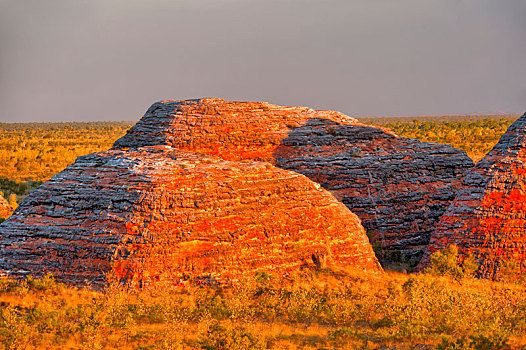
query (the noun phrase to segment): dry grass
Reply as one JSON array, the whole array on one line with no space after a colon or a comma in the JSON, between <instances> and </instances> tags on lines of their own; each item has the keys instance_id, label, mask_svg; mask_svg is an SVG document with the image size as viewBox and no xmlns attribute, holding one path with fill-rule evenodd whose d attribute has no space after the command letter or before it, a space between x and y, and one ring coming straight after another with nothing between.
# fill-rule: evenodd
<instances>
[{"instance_id":1,"label":"dry grass","mask_svg":"<svg viewBox=\"0 0 526 350\"><path fill-rule=\"evenodd\" d=\"M101 292L65 287L49 279L18 282L2 279L0 283L0 349L32 348L147 349L383 349L499 349L519 349L526 344L526 288L518 285L476 280L457 280L426 275L415 276L398 273L387 273L382 276L372 276L350 269L333 268L320 270L303 270L283 278L259 274L233 287L217 288L181 288L171 287L133 291L114 285Z\"/></svg>"}]
</instances>

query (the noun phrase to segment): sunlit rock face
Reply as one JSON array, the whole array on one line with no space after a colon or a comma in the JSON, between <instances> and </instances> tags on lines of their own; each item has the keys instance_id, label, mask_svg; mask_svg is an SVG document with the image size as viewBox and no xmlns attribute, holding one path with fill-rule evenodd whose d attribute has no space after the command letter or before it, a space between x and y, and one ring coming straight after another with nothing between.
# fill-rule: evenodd
<instances>
[{"instance_id":1,"label":"sunlit rock face","mask_svg":"<svg viewBox=\"0 0 526 350\"><path fill-rule=\"evenodd\" d=\"M353 267L377 274L381 269L358 218L328 192L301 174L277 168L268 163L252 161L227 161L218 157L191 152L163 145L127 149L116 149L79 157L76 162L31 193L8 220L0 225L0 271L15 277L53 273L60 281L76 285L103 286L107 273L112 272L119 279L141 287L158 283L180 284L193 283L229 283L261 271L281 275L314 262Z\"/></svg>"},{"instance_id":2,"label":"sunlit rock face","mask_svg":"<svg viewBox=\"0 0 526 350\"><path fill-rule=\"evenodd\" d=\"M480 278L498 279L503 266L511 263L517 266L516 273L524 272L526 253L526 113L512 124L496 145L476 166L465 178L456 198L441 219L437 230L433 234L427 251L419 266L421 270L430 264L429 256L437 250L441 250L452 244L458 245L463 257L471 253L477 258L480 265L478 272Z\"/></svg>"},{"instance_id":3,"label":"sunlit rock face","mask_svg":"<svg viewBox=\"0 0 526 350\"><path fill-rule=\"evenodd\" d=\"M378 249L378 257L385 262L404 260L417 264L439 219L455 196L462 179L473 166L473 162L464 152L450 146L424 142L400 137L388 129L366 125L339 112L314 110L304 107L284 107L261 102L233 102L216 99L201 99L181 101L163 101L152 105L141 120L122 138L114 144L116 150L158 144L168 145L181 149L215 155L227 160L258 160L267 161L281 168L303 174L334 194L339 200L360 217L373 242L383 249Z\"/></svg>"},{"instance_id":4,"label":"sunlit rock face","mask_svg":"<svg viewBox=\"0 0 526 350\"><path fill-rule=\"evenodd\" d=\"M6 200L1 194L0 196L0 219L4 219L10 216L12 212L12 209L9 204Z\"/></svg>"}]
</instances>

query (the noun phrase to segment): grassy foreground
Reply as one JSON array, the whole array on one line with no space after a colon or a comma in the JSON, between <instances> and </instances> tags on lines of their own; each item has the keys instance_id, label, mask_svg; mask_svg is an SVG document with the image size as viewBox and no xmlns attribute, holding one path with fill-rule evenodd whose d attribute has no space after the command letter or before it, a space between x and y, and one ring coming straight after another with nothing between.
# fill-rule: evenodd
<instances>
[{"instance_id":1,"label":"grassy foreground","mask_svg":"<svg viewBox=\"0 0 526 350\"><path fill-rule=\"evenodd\" d=\"M458 281L444 277L391 273L371 275L349 269L334 268L318 270L305 269L281 278L261 273L230 288L170 287L138 291L129 291L114 285L101 292L72 288L55 283L52 277L18 282L4 278L0 280L0 349L46 348L125 349L348 349L518 349L526 348L526 287L519 285L467 279Z\"/></svg>"}]
</instances>

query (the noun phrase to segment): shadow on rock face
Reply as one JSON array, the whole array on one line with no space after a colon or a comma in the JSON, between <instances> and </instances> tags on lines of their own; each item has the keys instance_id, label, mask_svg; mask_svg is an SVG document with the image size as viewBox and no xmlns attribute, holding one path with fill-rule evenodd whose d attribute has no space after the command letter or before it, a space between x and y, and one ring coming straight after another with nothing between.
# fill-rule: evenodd
<instances>
[{"instance_id":1,"label":"shadow on rock face","mask_svg":"<svg viewBox=\"0 0 526 350\"><path fill-rule=\"evenodd\" d=\"M330 191L352 211L358 215L367 231L379 259L385 267L396 262L404 264L409 268L414 268L420 259L441 216L455 196L462 179L474 164L465 153L450 146L423 142L399 137L388 130L358 123L344 124L321 118L309 119L305 125L290 129L288 137L283 139L275 151L273 157L276 166L301 173Z\"/></svg>"},{"instance_id":2,"label":"shadow on rock face","mask_svg":"<svg viewBox=\"0 0 526 350\"><path fill-rule=\"evenodd\" d=\"M161 142L181 149L215 155L228 160L253 160L270 162L281 168L301 173L330 191L350 209L360 216L382 263L404 263L409 267L414 267L420 258L440 217L454 197L462 179L473 166L473 162L464 152L449 146L401 138L388 129L366 125L339 112L314 110L304 107L285 107L259 102L233 102L216 99L169 101L154 104L139 123L125 136L116 142L114 147L137 147L155 142Z\"/></svg>"}]
</instances>

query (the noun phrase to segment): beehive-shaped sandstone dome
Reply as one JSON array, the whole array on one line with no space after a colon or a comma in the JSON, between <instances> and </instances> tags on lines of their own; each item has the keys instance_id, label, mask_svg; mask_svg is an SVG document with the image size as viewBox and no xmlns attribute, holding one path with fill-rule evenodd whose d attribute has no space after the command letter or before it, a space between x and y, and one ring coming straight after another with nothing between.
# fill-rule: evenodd
<instances>
[{"instance_id":1,"label":"beehive-shaped sandstone dome","mask_svg":"<svg viewBox=\"0 0 526 350\"><path fill-rule=\"evenodd\" d=\"M327 263L351 266L371 272L381 272L380 267L358 218L326 191L303 175L274 167L269 163L249 161L228 161L212 156L180 150L169 146L147 146L127 150L117 149L79 157L76 162L31 193L8 220L0 225L0 270L12 276L37 275L50 271L61 281L77 285L103 285L106 273L112 270L118 278L142 286L163 282L182 283L186 280L227 283L261 270L282 274L314 260L326 259Z\"/></svg>"},{"instance_id":2,"label":"beehive-shaped sandstone dome","mask_svg":"<svg viewBox=\"0 0 526 350\"><path fill-rule=\"evenodd\" d=\"M379 257L386 261L403 256L414 263L418 262L439 219L455 196L463 178L472 167L474 162L463 152L450 146L424 142L400 137L388 129L366 125L353 118L338 112L313 110L306 107L284 107L262 102L234 102L217 99L200 99L181 101L164 101L153 104L140 121L123 137L114 144L115 149L163 144L190 151L216 155L226 160L261 160L270 162L276 166L303 174L332 192L336 197L361 218L362 223L374 241L384 247Z\"/></svg>"},{"instance_id":3,"label":"beehive-shaped sandstone dome","mask_svg":"<svg viewBox=\"0 0 526 350\"><path fill-rule=\"evenodd\" d=\"M478 259L480 266L478 273L479 277L497 279L503 262L511 262L518 265L518 273L525 270L526 257L526 113L512 124L496 145L475 167L465 178L458 195L441 219L438 229L433 234L427 251L419 266L420 270L429 265L429 256L435 251L444 249L453 244L458 245L463 256L472 253Z\"/></svg>"}]
</instances>

